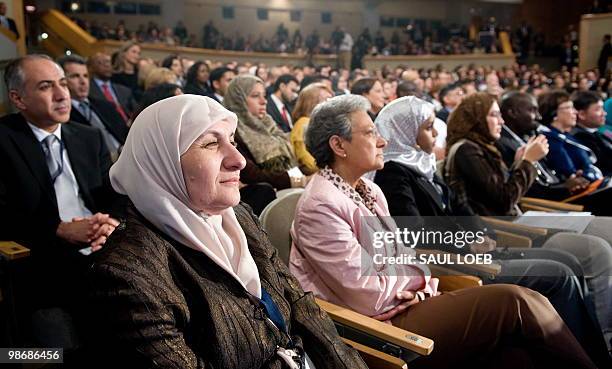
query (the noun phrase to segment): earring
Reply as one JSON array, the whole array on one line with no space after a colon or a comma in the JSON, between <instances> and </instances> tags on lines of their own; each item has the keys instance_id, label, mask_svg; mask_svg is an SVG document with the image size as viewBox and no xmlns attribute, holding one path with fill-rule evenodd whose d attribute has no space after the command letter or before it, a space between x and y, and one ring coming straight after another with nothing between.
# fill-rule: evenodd
<instances>
[{"instance_id":1,"label":"earring","mask_svg":"<svg viewBox=\"0 0 612 369\"><path fill-rule=\"evenodd\" d=\"M345 154L342 156L346 158L347 156L347 154Z\"/></svg>"}]
</instances>

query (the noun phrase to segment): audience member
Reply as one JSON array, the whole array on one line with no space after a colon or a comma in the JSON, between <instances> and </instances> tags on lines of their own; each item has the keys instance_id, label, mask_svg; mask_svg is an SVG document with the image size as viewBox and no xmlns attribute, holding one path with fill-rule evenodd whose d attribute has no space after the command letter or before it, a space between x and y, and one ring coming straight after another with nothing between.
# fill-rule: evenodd
<instances>
[{"instance_id":1,"label":"audience member","mask_svg":"<svg viewBox=\"0 0 612 369\"><path fill-rule=\"evenodd\" d=\"M316 367L334 367L367 368L358 354L342 342L329 318L322 313L311 295L305 294L280 260L248 206L240 203L238 172L245 166L245 160L232 143L237 121L235 115L210 98L184 94L161 101L145 109L136 119L122 155L111 171L112 186L131 200L125 228L116 234L107 252L96 259L90 269L90 298L96 348L105 367L127 366L132 367L238 367L237 361L248 367L295 367L305 360L305 351Z\"/></svg>"},{"instance_id":2,"label":"audience member","mask_svg":"<svg viewBox=\"0 0 612 369\"><path fill-rule=\"evenodd\" d=\"M370 105L365 98L350 95L332 98L314 109L306 138L306 145L322 169L314 176L297 204L296 215L291 232L293 243L290 256L290 270L306 291L311 291L318 297L382 320L390 320L394 325L432 338L436 343L436 350L411 362L412 367L443 368L452 365L466 366L478 361L480 365L494 365L499 357L489 353L508 350L505 336L524 343L520 357L537 366L542 363L590 368L595 367L546 298L537 293L521 287L508 285L494 285L443 293L437 292L437 279L431 278L426 266L418 264L382 265L374 263L374 254L397 255L400 245L384 245L379 252L372 245L372 232L384 229L395 229L393 222L382 217L389 216L386 199L377 185L361 177L367 172L383 168L384 162L382 151L387 142L377 134L376 128L367 113ZM514 365L519 366L519 356L509 355L506 360L518 360ZM456 350L468 344L474 350Z\"/></svg>"},{"instance_id":3,"label":"audience member","mask_svg":"<svg viewBox=\"0 0 612 369\"><path fill-rule=\"evenodd\" d=\"M101 100L105 100L111 103L122 118L125 123L127 124L131 115L135 108L135 103L130 89L120 84L114 83L111 80L113 73L110 55L103 53L96 53L87 60L87 64L91 78L90 85L90 93L89 97Z\"/></svg>"},{"instance_id":4,"label":"audience member","mask_svg":"<svg viewBox=\"0 0 612 369\"><path fill-rule=\"evenodd\" d=\"M580 173L587 179L592 182L603 177L601 171L594 163L598 160L591 149L579 143L570 133L576 124L576 117L577 113L569 94L561 90L554 90L539 97L538 102L540 115L542 116L542 123L550 129L544 133L550 145L550 151L546 158L548 164L562 179L566 179L573 175Z\"/></svg>"},{"instance_id":5,"label":"audience member","mask_svg":"<svg viewBox=\"0 0 612 369\"><path fill-rule=\"evenodd\" d=\"M209 77L212 93L208 96L219 102L223 104L225 94L230 83L235 76L235 72L231 69L226 67L220 67L212 70Z\"/></svg>"},{"instance_id":6,"label":"audience member","mask_svg":"<svg viewBox=\"0 0 612 369\"><path fill-rule=\"evenodd\" d=\"M63 68L71 97L71 102L72 108L70 114L70 120L76 122L97 128L101 131L107 148L114 163L120 152L121 147L125 142L129 129L115 108L113 104L107 101L88 97L90 93L90 81L85 60L78 56L74 55L61 57L58 61L59 65Z\"/></svg>"},{"instance_id":7,"label":"audience member","mask_svg":"<svg viewBox=\"0 0 612 369\"><path fill-rule=\"evenodd\" d=\"M267 112L272 118L283 132L291 132L293 125L293 121L291 117L292 106L297 98L299 89L299 84L296 78L289 74L284 74L277 78L273 86L272 92L267 99Z\"/></svg>"},{"instance_id":8,"label":"audience member","mask_svg":"<svg viewBox=\"0 0 612 369\"><path fill-rule=\"evenodd\" d=\"M138 84L138 68L141 50L139 44L131 42L123 46L116 55L113 65L113 74L111 79L113 83L117 83L128 87L137 101L139 100L142 92Z\"/></svg>"},{"instance_id":9,"label":"audience member","mask_svg":"<svg viewBox=\"0 0 612 369\"><path fill-rule=\"evenodd\" d=\"M577 141L591 149L597 160L596 164L601 170L604 176L612 176L612 138L605 136L598 131L605 123L606 117L606 113L603 108L603 102L601 98L597 93L591 91L577 92L572 100L577 113L577 124L572 131L571 134Z\"/></svg>"},{"instance_id":10,"label":"audience member","mask_svg":"<svg viewBox=\"0 0 612 369\"><path fill-rule=\"evenodd\" d=\"M69 88L63 70L47 56L32 54L13 61L6 66L4 77L10 100L20 113L7 115L0 119L0 172L5 173L0 180L0 216L2 224L0 239L17 241L32 250L27 270L18 281L16 304L24 308L19 311L32 326L33 344L37 347L62 347L67 351L80 345L75 326L83 315L88 315L78 307L84 292L80 284L89 259L86 255L101 248L119 223L114 217L121 215L121 205L108 180L108 172L111 162L102 133L97 129L74 123L68 123L71 109Z\"/></svg>"},{"instance_id":11,"label":"audience member","mask_svg":"<svg viewBox=\"0 0 612 369\"><path fill-rule=\"evenodd\" d=\"M325 101L333 96L333 92L323 83L314 83L309 85L300 92L293 112L293 117L295 123L291 131L290 140L301 171L309 176L319 170L314 159L306 148L304 141L305 133L307 129L312 110L320 103Z\"/></svg>"},{"instance_id":12,"label":"audience member","mask_svg":"<svg viewBox=\"0 0 612 369\"><path fill-rule=\"evenodd\" d=\"M192 94L206 96L211 93L209 82L210 69L207 63L202 61L198 61L191 66L188 70L186 76L186 83L183 91L187 94Z\"/></svg>"},{"instance_id":13,"label":"audience member","mask_svg":"<svg viewBox=\"0 0 612 369\"><path fill-rule=\"evenodd\" d=\"M374 121L379 111L384 107L386 98L382 86L381 82L374 78L362 78L353 83L351 87L351 94L360 95L366 97L370 104L370 108L368 111L369 116Z\"/></svg>"}]
</instances>

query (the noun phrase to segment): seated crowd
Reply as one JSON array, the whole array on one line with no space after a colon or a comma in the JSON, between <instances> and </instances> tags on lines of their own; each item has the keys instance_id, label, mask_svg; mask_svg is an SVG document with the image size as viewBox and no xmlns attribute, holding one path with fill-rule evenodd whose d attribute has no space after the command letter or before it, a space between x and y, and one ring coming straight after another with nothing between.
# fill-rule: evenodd
<instances>
[{"instance_id":1,"label":"seated crowd","mask_svg":"<svg viewBox=\"0 0 612 369\"><path fill-rule=\"evenodd\" d=\"M5 69L5 82L15 113L0 117L0 239L16 241L32 251L14 283L24 346L64 348L66 365L94 367L175 368L367 368L358 353L340 339L331 319L317 306L316 297L435 340L434 352L410 362L410 368L485 367L538 367L605 368L611 366L612 310L612 219L609 205L612 170L612 109L610 74L572 69L549 73L538 66L515 65L499 69L470 65L452 70L398 67L376 70L252 63L193 61L175 54L158 61L141 57L139 45L131 41L114 54L97 53L85 59L73 54L55 60L37 53L12 61ZM377 253L395 257L406 246L398 240L373 248L371 238L375 231L434 227L427 219L442 216L445 230L485 227L478 216L520 217L519 203L525 195L581 205L592 214L580 230L550 232L537 248L499 248L493 232L455 252L490 255L501 264L501 274L482 279L483 286L443 292L426 264L381 265L374 262ZM284 189L301 189L291 228L292 245L288 262L281 260L257 217ZM459 218L469 216L473 223L466 226ZM431 247L448 250L449 244Z\"/></svg>"}]
</instances>

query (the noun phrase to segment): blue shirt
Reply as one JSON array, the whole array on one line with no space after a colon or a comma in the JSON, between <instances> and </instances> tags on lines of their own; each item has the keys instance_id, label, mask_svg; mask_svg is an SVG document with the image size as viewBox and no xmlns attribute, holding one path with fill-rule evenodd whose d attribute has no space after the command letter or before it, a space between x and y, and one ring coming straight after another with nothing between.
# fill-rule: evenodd
<instances>
[{"instance_id":1,"label":"blue shirt","mask_svg":"<svg viewBox=\"0 0 612 369\"><path fill-rule=\"evenodd\" d=\"M564 133L553 127L549 127L551 131L542 133L547 137L549 145L549 152L546 158L547 165L552 169L564 180L576 173L577 170L582 170L585 178L591 181L598 179L598 170L593 164L590 159L589 151L571 144L572 143L580 144L571 134Z\"/></svg>"}]
</instances>

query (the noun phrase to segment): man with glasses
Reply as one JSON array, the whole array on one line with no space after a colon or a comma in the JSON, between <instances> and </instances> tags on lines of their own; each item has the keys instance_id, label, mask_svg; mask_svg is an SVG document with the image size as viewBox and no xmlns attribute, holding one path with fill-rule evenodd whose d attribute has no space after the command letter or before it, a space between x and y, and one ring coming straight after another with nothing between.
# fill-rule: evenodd
<instances>
[{"instance_id":1,"label":"man with glasses","mask_svg":"<svg viewBox=\"0 0 612 369\"><path fill-rule=\"evenodd\" d=\"M446 123L451 112L460 104L463 99L464 95L463 89L459 85L455 84L449 84L442 88L439 93L439 100L442 105L442 107L436 114L437 117Z\"/></svg>"}]
</instances>

